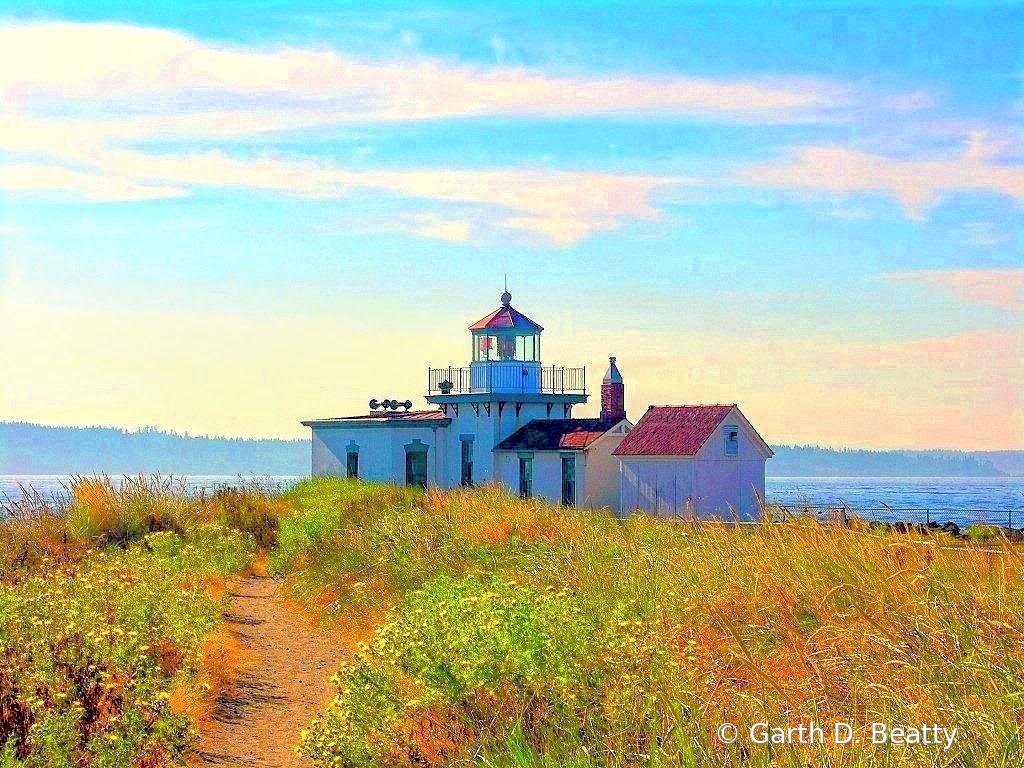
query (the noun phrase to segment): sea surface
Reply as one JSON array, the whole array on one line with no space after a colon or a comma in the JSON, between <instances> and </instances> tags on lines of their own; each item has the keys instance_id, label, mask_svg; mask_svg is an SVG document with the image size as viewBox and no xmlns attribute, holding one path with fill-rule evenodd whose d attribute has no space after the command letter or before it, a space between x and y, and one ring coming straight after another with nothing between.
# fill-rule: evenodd
<instances>
[{"instance_id":1,"label":"sea surface","mask_svg":"<svg viewBox=\"0 0 1024 768\"><path fill-rule=\"evenodd\" d=\"M950 521L962 525L977 522L985 522L1019 528L1024 527L1024 477L1009 478L935 477L766 477L766 498L794 509L808 504L817 511L839 508L849 509L866 518L920 522L934 521L940 523Z\"/></svg>"},{"instance_id":2,"label":"sea surface","mask_svg":"<svg viewBox=\"0 0 1024 768\"><path fill-rule=\"evenodd\" d=\"M821 514L827 514L830 509L844 508L867 518L919 522L934 521L940 523L951 521L961 525L977 522L987 522L1019 528L1024 527L1024 478L999 478L795 477L767 477L765 494L769 500L796 510L806 506ZM65 497L71 477L67 475L40 475L22 476L0 475L0 506L6 500L17 501L22 497L22 488L35 490L45 499ZM190 492L211 491L227 485L252 484L281 489L301 480L301 476L199 475L172 479L183 484ZM112 482L120 482L121 477L111 476Z\"/></svg>"}]
</instances>

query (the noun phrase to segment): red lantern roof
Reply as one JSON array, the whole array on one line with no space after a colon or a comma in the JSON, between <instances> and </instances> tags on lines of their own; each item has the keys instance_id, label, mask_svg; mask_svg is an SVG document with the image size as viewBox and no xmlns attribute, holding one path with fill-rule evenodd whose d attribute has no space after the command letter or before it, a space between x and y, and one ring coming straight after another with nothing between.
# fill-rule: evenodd
<instances>
[{"instance_id":1,"label":"red lantern roof","mask_svg":"<svg viewBox=\"0 0 1024 768\"><path fill-rule=\"evenodd\" d=\"M539 332L543 330L542 326L533 321L511 306L511 294L506 291L501 298L503 304L500 308L481 319L469 327L471 331L494 330L517 330Z\"/></svg>"}]
</instances>

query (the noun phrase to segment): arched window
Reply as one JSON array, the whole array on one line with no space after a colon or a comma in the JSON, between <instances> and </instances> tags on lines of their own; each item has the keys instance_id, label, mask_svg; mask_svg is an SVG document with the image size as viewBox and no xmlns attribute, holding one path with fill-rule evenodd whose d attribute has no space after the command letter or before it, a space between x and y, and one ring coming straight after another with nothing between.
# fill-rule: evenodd
<instances>
[{"instance_id":1,"label":"arched window","mask_svg":"<svg viewBox=\"0 0 1024 768\"><path fill-rule=\"evenodd\" d=\"M406 458L406 485L415 486L425 488L427 484L428 471L427 458L428 446L424 444L418 439L414 439L411 444L405 444Z\"/></svg>"}]
</instances>

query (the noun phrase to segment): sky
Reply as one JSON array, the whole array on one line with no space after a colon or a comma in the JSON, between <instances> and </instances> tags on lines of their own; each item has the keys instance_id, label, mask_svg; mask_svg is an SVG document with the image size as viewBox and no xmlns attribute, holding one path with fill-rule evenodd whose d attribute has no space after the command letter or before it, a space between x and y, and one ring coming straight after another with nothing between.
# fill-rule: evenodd
<instances>
[{"instance_id":1,"label":"sky","mask_svg":"<svg viewBox=\"0 0 1024 768\"><path fill-rule=\"evenodd\" d=\"M616 354L634 419L650 404L736 402L769 442L876 448L1022 449L1024 438L1024 5L785 3L358 3L294 1L0 2L0 420L67 425L156 426L194 434L303 437L299 419L363 413L370 397L424 400L428 366L469 364L469 324L496 308L506 275L514 306L544 326L544 365L586 366L594 384ZM597 413L597 396L573 414Z\"/></svg>"}]
</instances>

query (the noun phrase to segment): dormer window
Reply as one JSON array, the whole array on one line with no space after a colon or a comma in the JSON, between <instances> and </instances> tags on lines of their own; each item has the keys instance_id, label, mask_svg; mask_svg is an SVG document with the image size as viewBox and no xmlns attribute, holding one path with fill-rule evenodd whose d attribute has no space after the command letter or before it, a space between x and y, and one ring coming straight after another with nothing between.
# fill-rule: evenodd
<instances>
[{"instance_id":1,"label":"dormer window","mask_svg":"<svg viewBox=\"0 0 1024 768\"><path fill-rule=\"evenodd\" d=\"M738 455L739 435L739 430L737 426L726 425L725 430L725 455L730 456Z\"/></svg>"}]
</instances>

